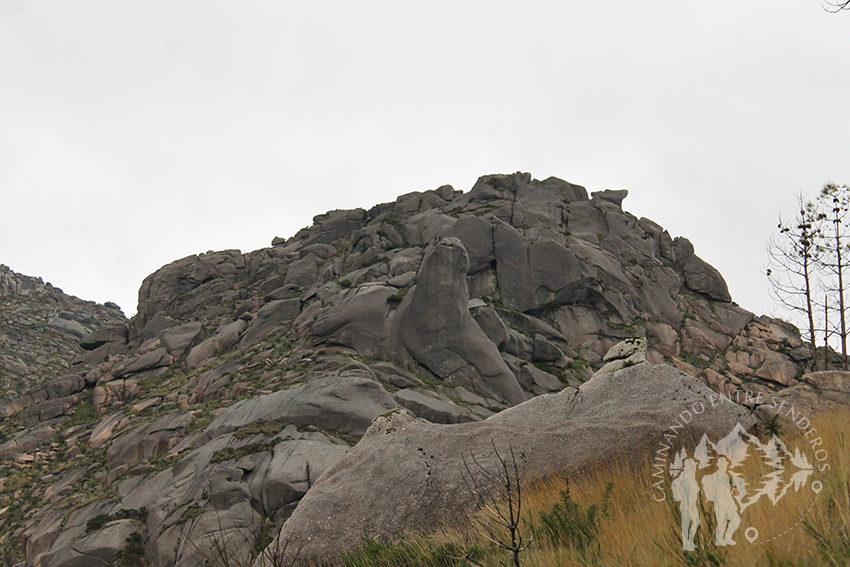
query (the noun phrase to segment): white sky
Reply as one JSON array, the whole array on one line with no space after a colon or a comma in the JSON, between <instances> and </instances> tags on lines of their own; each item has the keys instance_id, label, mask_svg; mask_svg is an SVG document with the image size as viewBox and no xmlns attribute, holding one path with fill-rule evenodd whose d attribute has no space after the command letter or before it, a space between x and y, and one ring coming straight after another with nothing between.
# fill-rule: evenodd
<instances>
[{"instance_id":1,"label":"white sky","mask_svg":"<svg viewBox=\"0 0 850 567\"><path fill-rule=\"evenodd\" d=\"M40 277L81 298L118 303L129 316L135 312L138 287L145 276L166 263L193 253L230 248L246 251L268 246L274 236L288 237L330 208L370 207L404 193L451 184L467 192L480 174L529 171L539 180L554 175L594 190L629 188L624 207L692 240L698 254L722 272L737 303L760 314L774 311L766 289L764 247L780 212L793 213L795 193L816 194L825 182L850 183L850 13L828 14L819 0L692 0L504 2L492 1L161 1L125 2L0 0L0 262L19 272Z\"/></svg>"}]
</instances>

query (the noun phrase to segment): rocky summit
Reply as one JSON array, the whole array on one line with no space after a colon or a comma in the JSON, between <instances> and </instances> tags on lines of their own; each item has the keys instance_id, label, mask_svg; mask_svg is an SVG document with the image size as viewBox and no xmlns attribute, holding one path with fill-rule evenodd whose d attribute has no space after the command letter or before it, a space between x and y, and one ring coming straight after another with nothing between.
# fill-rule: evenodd
<instances>
[{"instance_id":1,"label":"rocky summit","mask_svg":"<svg viewBox=\"0 0 850 567\"><path fill-rule=\"evenodd\" d=\"M64 295L58 289L0 266L0 370L5 396L0 448L0 542L6 558L38 567L66 567L148 563L151 567L200 566L223 541L234 556L250 558L256 535L281 530L275 544L288 548L294 565L333 564L364 535L380 538L441 525L464 500L461 475L466 458L487 462L495 451L521 450L533 474L576 473L613 461L639 460L675 416L694 403L741 390L781 397L813 411L847 406L850 387L844 372L812 372L810 354L793 324L752 314L734 303L723 278L686 240L624 210L625 189L594 192L556 178L538 181L525 173L484 176L466 193L449 186L408 194L370 209L336 210L316 216L312 225L261 250L209 252L173 261L141 283L137 314L128 322L114 305L98 305ZM759 398L727 403L716 415L690 426L690 434L725 431L735 422L751 428L772 414Z\"/></svg>"}]
</instances>

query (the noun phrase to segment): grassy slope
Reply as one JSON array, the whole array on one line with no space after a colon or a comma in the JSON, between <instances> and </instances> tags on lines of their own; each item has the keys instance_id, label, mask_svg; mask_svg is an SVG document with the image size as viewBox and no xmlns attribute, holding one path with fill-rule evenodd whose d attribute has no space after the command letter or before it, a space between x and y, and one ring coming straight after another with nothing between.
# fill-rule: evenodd
<instances>
[{"instance_id":1,"label":"grassy slope","mask_svg":"<svg viewBox=\"0 0 850 567\"><path fill-rule=\"evenodd\" d=\"M850 566L850 492L850 451L845 445L845 435L850 434L850 413L824 415L813 423L829 454L830 470L821 475L817 472L799 492L791 490L774 505L764 498L745 511L735 538L737 545L715 548L711 534L713 515L710 507L703 521L704 548L687 554L681 550L680 526L675 507L654 501L651 489L651 469L605 468L587 477L575 479L554 478L526 485L523 495L523 520L520 525L525 535L535 534L534 542L519 555L522 567L559 567L573 565L632 565L636 566L725 565L737 567ZM467 525L427 537L411 536L401 542L385 544L370 543L345 557L346 565L353 567L390 565L415 567L513 564L509 553L497 549L487 541L480 524L473 517ZM550 515L558 502L570 531L555 544L542 528L541 513ZM757 526L766 531L781 527L772 541L756 545L746 542L744 531L747 526ZM809 443L800 433L790 432L780 436L792 452L796 446L813 456ZM613 481L613 489L605 516L597 505L597 519L589 519L588 508L602 503L605 486ZM757 463L744 472L752 490L766 470L762 464ZM811 480L823 479L824 488L812 502ZM586 529L598 528L598 535L581 545L582 526ZM564 513L563 490L568 487L572 509ZM470 545L482 551L471 555L474 563L461 558Z\"/></svg>"}]
</instances>

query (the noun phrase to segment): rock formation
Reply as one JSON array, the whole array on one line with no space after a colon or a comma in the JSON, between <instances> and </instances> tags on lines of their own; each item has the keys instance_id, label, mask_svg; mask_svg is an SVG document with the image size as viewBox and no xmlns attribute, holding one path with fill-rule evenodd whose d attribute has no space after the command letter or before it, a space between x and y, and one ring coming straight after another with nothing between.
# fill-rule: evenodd
<instances>
[{"instance_id":1,"label":"rock formation","mask_svg":"<svg viewBox=\"0 0 850 567\"><path fill-rule=\"evenodd\" d=\"M365 209L329 211L290 238L275 238L270 247L246 253L230 250L194 255L165 265L142 281L137 315L129 322L113 307L74 299L39 281L0 268L0 368L6 389L5 419L0 425L0 544L5 554L39 567L70 567L83 561L106 565L122 553L143 553L151 567L194 566L216 536L242 554L251 552L244 535L265 521L281 522L297 511L283 533L302 534L337 483L361 472L437 506L456 488L456 461L465 451L481 455L490 441L522 447L535 466L575 471L591 464L583 450L593 449L595 457L613 458L644 443L690 397L741 389L821 403L844 404L843 376L809 375L809 355L796 328L782 321L756 316L733 303L722 275L700 258L687 238L674 238L655 222L623 211L626 190L588 191L556 178L535 181L528 173L482 176L467 194L445 186ZM415 505L356 528L384 535L383 526L404 526ZM323 525L343 546L357 536ZM555 440L580 425L572 439L555 449ZM745 412L767 417L767 408L749 406ZM618 354L609 350L626 339L633 344ZM617 396L634 399L614 413ZM389 469L411 473L405 485ZM674 394L661 376L685 388ZM534 440L522 433L534 422Z\"/></svg>"},{"instance_id":2,"label":"rock formation","mask_svg":"<svg viewBox=\"0 0 850 567\"><path fill-rule=\"evenodd\" d=\"M464 464L474 462L494 471L495 453L522 455L521 465L528 480L555 472L571 474L612 463L644 464L672 422L699 401L711 408L711 398L721 397L689 376L666 365L651 366L646 362L611 373L598 374L577 389L567 388L558 393L540 396L493 416L482 422L454 425L435 425L403 411L389 413L376 419L356 447L333 465L305 497L278 537L290 543L291 557L297 553L303 564L337 564L329 560L358 545L364 535L383 541L404 532L437 529L474 510L474 499L462 476L475 473ZM724 434L740 423L747 428L756 422L747 409L726 400L688 425L687 435L696 442L704 433Z\"/></svg>"}]
</instances>

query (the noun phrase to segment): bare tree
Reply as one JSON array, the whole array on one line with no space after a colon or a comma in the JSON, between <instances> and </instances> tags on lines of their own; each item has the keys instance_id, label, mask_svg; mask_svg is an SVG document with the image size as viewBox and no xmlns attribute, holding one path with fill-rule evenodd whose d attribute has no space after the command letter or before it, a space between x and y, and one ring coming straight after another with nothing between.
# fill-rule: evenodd
<instances>
[{"instance_id":1,"label":"bare tree","mask_svg":"<svg viewBox=\"0 0 850 567\"><path fill-rule=\"evenodd\" d=\"M850 10L850 0L825 0L825 10L832 13L836 13L842 10Z\"/></svg>"},{"instance_id":2,"label":"bare tree","mask_svg":"<svg viewBox=\"0 0 850 567\"><path fill-rule=\"evenodd\" d=\"M467 489L473 497L479 512L474 518L483 536L498 547L510 553L511 560L513 567L520 567L520 554L531 544L533 537L526 541L520 529L522 502L522 481L525 468L518 462L512 446L509 446L509 455L502 456L496 447L495 441L491 440L497 462L489 468L472 454L469 461L463 456L465 472L462 476ZM466 560L475 565L480 565L467 555ZM525 454L520 453L519 460L524 463Z\"/></svg>"},{"instance_id":3,"label":"bare tree","mask_svg":"<svg viewBox=\"0 0 850 567\"><path fill-rule=\"evenodd\" d=\"M826 215L817 209L816 205L798 195L799 211L793 219L785 220L780 218L778 225L778 233L771 237L766 247L769 258L766 274L769 280L771 297L779 306L805 318L810 345L813 369L817 368L816 326L815 321L817 271L823 248L820 244L822 236L822 224Z\"/></svg>"},{"instance_id":4,"label":"bare tree","mask_svg":"<svg viewBox=\"0 0 850 567\"><path fill-rule=\"evenodd\" d=\"M848 236L845 230L845 224L850 212L850 187L827 183L818 198L818 204L827 222L833 225L829 235L824 237L819 250L819 262L828 278L824 278L823 285L826 295L834 298L831 305L825 301L828 309L837 313L838 319L835 330L829 324L828 313L825 313L824 330L825 338L837 333L840 340L842 357L842 368L846 369L847 345L848 329L847 331L844 272L847 268L848 247L846 243Z\"/></svg>"}]
</instances>

